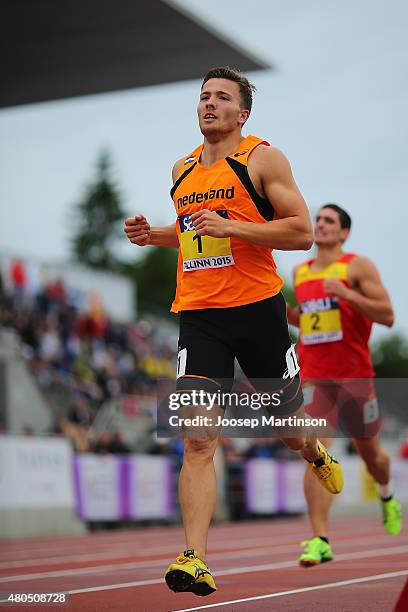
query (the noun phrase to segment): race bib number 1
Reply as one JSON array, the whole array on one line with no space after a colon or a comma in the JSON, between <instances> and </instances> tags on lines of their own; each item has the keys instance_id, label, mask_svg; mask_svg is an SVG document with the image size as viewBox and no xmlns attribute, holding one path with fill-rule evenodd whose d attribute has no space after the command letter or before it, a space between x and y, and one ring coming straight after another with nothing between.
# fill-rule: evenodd
<instances>
[{"instance_id":1,"label":"race bib number 1","mask_svg":"<svg viewBox=\"0 0 408 612\"><path fill-rule=\"evenodd\" d=\"M186 272L203 269L218 268L235 265L231 249L231 245L230 238L216 238L208 236L198 236L195 231L192 223L190 214L179 215L178 219L180 230L180 245L183 262L183 271ZM224 209L215 211L216 213L225 218L228 218L228 211Z\"/></svg>"}]
</instances>

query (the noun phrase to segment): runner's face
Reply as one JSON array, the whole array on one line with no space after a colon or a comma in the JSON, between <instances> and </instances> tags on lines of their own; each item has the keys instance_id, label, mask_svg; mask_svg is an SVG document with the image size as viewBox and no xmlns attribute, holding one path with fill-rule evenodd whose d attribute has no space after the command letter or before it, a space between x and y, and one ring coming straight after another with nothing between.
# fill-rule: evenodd
<instances>
[{"instance_id":1,"label":"runner's face","mask_svg":"<svg viewBox=\"0 0 408 612\"><path fill-rule=\"evenodd\" d=\"M225 79L214 79L207 80L202 89L197 109L200 129L204 136L215 134L224 134L229 133L242 126L248 117L250 112L241 108L241 100L239 86L236 82Z\"/></svg>"},{"instance_id":2,"label":"runner's face","mask_svg":"<svg viewBox=\"0 0 408 612\"><path fill-rule=\"evenodd\" d=\"M316 245L334 246L338 244L342 244L345 240L349 232L349 230L341 228L339 215L335 210L328 208L323 208L318 213L316 219L314 231L315 233L315 241Z\"/></svg>"}]
</instances>

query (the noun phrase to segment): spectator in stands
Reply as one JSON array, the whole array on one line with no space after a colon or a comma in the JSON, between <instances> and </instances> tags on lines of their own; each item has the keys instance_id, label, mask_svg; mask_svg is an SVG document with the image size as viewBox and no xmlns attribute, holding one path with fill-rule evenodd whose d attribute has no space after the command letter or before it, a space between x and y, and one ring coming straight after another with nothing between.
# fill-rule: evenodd
<instances>
[{"instance_id":1,"label":"spectator in stands","mask_svg":"<svg viewBox=\"0 0 408 612\"><path fill-rule=\"evenodd\" d=\"M62 356L62 346L61 341L56 324L49 320L46 324L40 337L40 341L39 352L42 359L52 363L58 362Z\"/></svg>"},{"instance_id":2,"label":"spectator in stands","mask_svg":"<svg viewBox=\"0 0 408 612\"><path fill-rule=\"evenodd\" d=\"M70 422L63 416L59 418L58 423L53 433L60 433L66 436L70 441L75 452L90 452L91 450L90 430L78 424Z\"/></svg>"},{"instance_id":3,"label":"spectator in stands","mask_svg":"<svg viewBox=\"0 0 408 612\"><path fill-rule=\"evenodd\" d=\"M70 411L68 415L68 421L75 424L79 425L85 428L89 428L91 424L92 420L89 409L86 399L82 395L78 394L75 398L75 400Z\"/></svg>"},{"instance_id":4,"label":"spectator in stands","mask_svg":"<svg viewBox=\"0 0 408 612\"><path fill-rule=\"evenodd\" d=\"M92 447L92 452L105 455L110 453L111 435L105 431L100 433L97 437L96 441Z\"/></svg>"},{"instance_id":5,"label":"spectator in stands","mask_svg":"<svg viewBox=\"0 0 408 612\"><path fill-rule=\"evenodd\" d=\"M26 285L26 273L24 263L18 259L14 259L10 265L10 278L12 282L13 286L13 304L14 308L19 308L22 304L24 296L24 292Z\"/></svg>"},{"instance_id":6,"label":"spectator in stands","mask_svg":"<svg viewBox=\"0 0 408 612\"><path fill-rule=\"evenodd\" d=\"M49 313L58 312L59 308L65 303L66 292L63 280L59 278L47 284L45 288L45 292L48 298Z\"/></svg>"},{"instance_id":7,"label":"spectator in stands","mask_svg":"<svg viewBox=\"0 0 408 612\"><path fill-rule=\"evenodd\" d=\"M121 455L130 453L131 449L125 441L123 433L119 430L116 430L113 435L111 441L109 445L109 453Z\"/></svg>"}]
</instances>

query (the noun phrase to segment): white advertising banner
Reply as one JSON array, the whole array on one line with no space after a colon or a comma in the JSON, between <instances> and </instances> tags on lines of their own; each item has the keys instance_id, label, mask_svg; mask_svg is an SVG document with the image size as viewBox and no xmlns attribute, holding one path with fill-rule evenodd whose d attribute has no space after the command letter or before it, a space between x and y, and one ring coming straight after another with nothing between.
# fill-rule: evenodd
<instances>
[{"instance_id":1,"label":"white advertising banner","mask_svg":"<svg viewBox=\"0 0 408 612\"><path fill-rule=\"evenodd\" d=\"M172 489L171 464L169 458L158 456L140 456L134 456L129 459L129 517L137 519L166 518L172 515Z\"/></svg>"},{"instance_id":2,"label":"white advertising banner","mask_svg":"<svg viewBox=\"0 0 408 612\"><path fill-rule=\"evenodd\" d=\"M336 500L337 505L357 504L364 501L363 489L364 465L359 457L350 456L352 457L342 457L341 462L344 478L344 488L343 490Z\"/></svg>"},{"instance_id":3,"label":"white advertising banner","mask_svg":"<svg viewBox=\"0 0 408 612\"><path fill-rule=\"evenodd\" d=\"M255 458L247 460L245 477L246 487L246 502L248 510L255 514L266 514L278 512L278 504L280 489L278 481L278 463L269 459Z\"/></svg>"},{"instance_id":4,"label":"white advertising banner","mask_svg":"<svg viewBox=\"0 0 408 612\"><path fill-rule=\"evenodd\" d=\"M305 468L305 461L288 461L281 464L282 476L280 480L281 484L280 492L281 498L280 510L291 513L306 512L306 503L304 495L303 483Z\"/></svg>"},{"instance_id":5,"label":"white advertising banner","mask_svg":"<svg viewBox=\"0 0 408 612\"><path fill-rule=\"evenodd\" d=\"M0 508L51 508L74 507L74 493L71 468L72 458L71 448L67 440L58 438L43 438L19 436L1 436L0 441Z\"/></svg>"},{"instance_id":6,"label":"white advertising banner","mask_svg":"<svg viewBox=\"0 0 408 612\"><path fill-rule=\"evenodd\" d=\"M75 472L78 515L85 520L119 520L122 514L121 507L120 482L121 463L119 458L111 455L104 456L91 454L81 454L76 457L75 464Z\"/></svg>"},{"instance_id":7,"label":"white advertising banner","mask_svg":"<svg viewBox=\"0 0 408 612\"><path fill-rule=\"evenodd\" d=\"M278 512L298 513L306 511L306 505L303 489L303 478L305 465L303 461L283 462L277 462L271 459L249 459L246 466L246 503L248 511L254 514L272 514ZM376 484L367 472L364 462L358 457L343 457L341 461L344 477L344 488L341 494L335 498L337 507L343 507L370 502L378 503L378 496ZM402 502L408 502L408 461L392 460L392 467L393 482L398 500Z\"/></svg>"},{"instance_id":8,"label":"white advertising banner","mask_svg":"<svg viewBox=\"0 0 408 612\"><path fill-rule=\"evenodd\" d=\"M397 498L400 502L408 503L408 460L399 460L392 463L392 470L393 482Z\"/></svg>"}]
</instances>

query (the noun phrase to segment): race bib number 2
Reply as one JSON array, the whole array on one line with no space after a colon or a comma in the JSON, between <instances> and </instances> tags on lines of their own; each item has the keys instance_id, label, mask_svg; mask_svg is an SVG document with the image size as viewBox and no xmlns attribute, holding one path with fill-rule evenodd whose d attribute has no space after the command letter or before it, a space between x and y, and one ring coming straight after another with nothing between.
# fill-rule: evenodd
<instances>
[{"instance_id":1,"label":"race bib number 2","mask_svg":"<svg viewBox=\"0 0 408 612\"><path fill-rule=\"evenodd\" d=\"M300 331L303 344L317 344L342 340L343 334L340 310L337 298L326 297L321 299L307 301L300 304Z\"/></svg>"},{"instance_id":2,"label":"race bib number 2","mask_svg":"<svg viewBox=\"0 0 408 612\"><path fill-rule=\"evenodd\" d=\"M183 262L183 271L186 272L203 269L218 268L235 265L234 259L232 254L230 238L216 238L208 236L198 236L193 226L190 214L179 215L178 219L180 230L180 245ZM215 211L216 213L225 218L228 218L228 211L224 209Z\"/></svg>"}]
</instances>

